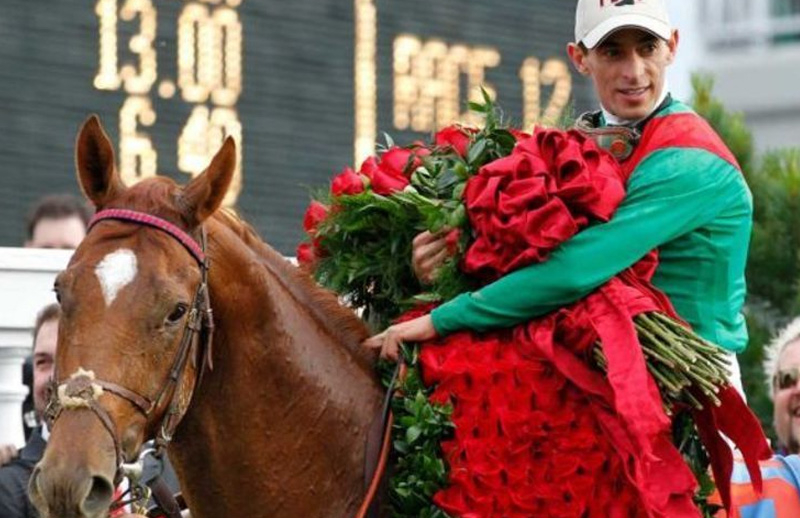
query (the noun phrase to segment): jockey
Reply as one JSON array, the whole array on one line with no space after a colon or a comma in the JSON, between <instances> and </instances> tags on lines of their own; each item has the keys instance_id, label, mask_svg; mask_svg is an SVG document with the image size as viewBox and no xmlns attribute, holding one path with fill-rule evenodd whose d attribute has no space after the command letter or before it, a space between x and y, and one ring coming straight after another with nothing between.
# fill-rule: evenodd
<instances>
[{"instance_id":1,"label":"jockey","mask_svg":"<svg viewBox=\"0 0 800 518\"><path fill-rule=\"evenodd\" d=\"M423 341L464 329L481 331L512 326L556 310L582 298L657 248L660 260L653 279L655 286L668 295L679 315L690 324L698 334L728 351L734 364L733 384L741 388L735 355L747 346L747 329L741 312L746 292L744 274L752 223L752 197L733 155L705 121L684 104L670 96L665 69L675 60L680 34L670 25L664 0L578 0L574 42L567 45L567 52L577 71L591 79L601 108L581 118L582 129L612 136L610 148L629 177L626 197L611 220L587 228L555 250L547 261L522 268L474 292L465 293L436 308L428 315L395 325L364 342L365 346L381 350L383 357L396 358L401 341ZM416 236L412 262L419 278L430 281L448 254L443 234L425 233Z\"/></svg>"}]
</instances>

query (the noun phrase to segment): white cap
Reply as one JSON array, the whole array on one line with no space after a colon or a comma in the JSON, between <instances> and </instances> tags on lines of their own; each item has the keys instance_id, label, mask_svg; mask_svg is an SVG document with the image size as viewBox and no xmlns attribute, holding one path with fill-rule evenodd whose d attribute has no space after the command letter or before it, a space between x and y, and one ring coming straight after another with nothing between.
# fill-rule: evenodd
<instances>
[{"instance_id":1,"label":"white cap","mask_svg":"<svg viewBox=\"0 0 800 518\"><path fill-rule=\"evenodd\" d=\"M643 29L665 40L670 38L672 30L664 0L578 0L576 11L575 36L575 42L582 43L588 48L593 48L607 36L618 29L631 27Z\"/></svg>"}]
</instances>

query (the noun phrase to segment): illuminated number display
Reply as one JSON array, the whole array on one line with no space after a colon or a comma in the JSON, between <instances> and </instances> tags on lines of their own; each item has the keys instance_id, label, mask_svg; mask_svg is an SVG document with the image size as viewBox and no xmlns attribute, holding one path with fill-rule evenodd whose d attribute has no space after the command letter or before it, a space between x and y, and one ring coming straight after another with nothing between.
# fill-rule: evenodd
<instances>
[{"instance_id":1,"label":"illuminated number display","mask_svg":"<svg viewBox=\"0 0 800 518\"><path fill-rule=\"evenodd\" d=\"M239 156L233 182L224 203L228 206L235 206L242 182L242 146L243 134L236 107L242 91L242 60L243 30L237 9L241 1L206 0L202 1L184 1L176 22L177 43L177 87L181 100L191 106L191 112L177 137L177 164L180 171L193 176L200 174L227 135L237 140ZM124 182L131 184L156 174L158 170L158 153L147 130L158 118L150 96L157 95L165 99L172 99L176 92L176 83L171 79L162 79L155 92L153 88L159 80L156 40L159 15L153 0L98 0L95 8L99 31L99 63L93 86L100 90L123 90L127 95L119 111L119 169ZM132 33L127 39L119 37L121 24L133 24ZM120 59L120 46L126 47L130 62Z\"/></svg>"},{"instance_id":2,"label":"illuminated number display","mask_svg":"<svg viewBox=\"0 0 800 518\"><path fill-rule=\"evenodd\" d=\"M302 235L302 216L311 188L323 185L346 164L355 166L374 152L385 131L401 144L430 137L432 131L454 122L476 123L465 107L485 87L515 127L549 123L593 107L591 84L568 66L565 47L572 34L574 4L560 0L505 0L501 3L472 0L340 0L297 2L260 0L61 0L46 4L24 0L0 1L4 48L0 55L4 131L0 151L4 159L0 216L10 223L0 228L0 246L15 246L24 241L24 218L32 201L47 192L79 192L74 177L74 137L81 122L91 113L98 113L116 146L118 167L127 184L159 174L183 183L201 171L227 135L235 138L240 155L236 175L224 203L241 211L256 230L282 253L292 254Z\"/></svg>"},{"instance_id":3,"label":"illuminated number display","mask_svg":"<svg viewBox=\"0 0 800 518\"><path fill-rule=\"evenodd\" d=\"M573 97L573 78L563 50L570 33L560 33L561 41L551 39L546 45L536 45L537 34L535 27L547 27L548 20L542 16L546 2L515 6L521 19L528 19L531 25L528 32L523 23L515 23L520 43L509 46L508 25L489 8L486 12L485 29L478 31L458 30L459 25L444 17L425 23L424 17L442 10L422 6L415 2L403 11L386 0L354 0L356 23L354 80L356 88L355 160L359 162L374 152L379 129L385 131L405 130L416 133L429 133L452 123L476 124L480 122L474 113L464 111L468 102L481 100L481 87L505 109L517 115L514 121L528 130L536 124L554 124L569 116L570 101ZM481 8L468 2L450 13L469 19ZM375 92L374 81L381 83L387 73L391 75L391 97ZM391 122L381 118L382 105L391 104ZM388 70L375 62L376 54L392 65ZM382 27L399 27L411 29L384 33ZM380 55L380 49L390 47L391 56ZM526 47L540 47L539 51L532 49L526 52Z\"/></svg>"}]
</instances>

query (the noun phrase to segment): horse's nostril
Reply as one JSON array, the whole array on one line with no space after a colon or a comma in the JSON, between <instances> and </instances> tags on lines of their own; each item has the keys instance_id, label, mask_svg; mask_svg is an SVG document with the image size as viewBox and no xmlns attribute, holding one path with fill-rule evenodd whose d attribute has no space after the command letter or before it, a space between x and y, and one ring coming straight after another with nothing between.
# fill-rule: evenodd
<instances>
[{"instance_id":1,"label":"horse's nostril","mask_svg":"<svg viewBox=\"0 0 800 518\"><path fill-rule=\"evenodd\" d=\"M99 476L94 476L92 479L92 484L88 494L85 499L82 507L85 514L89 516L93 516L107 510L111 503L114 492L113 484L106 478Z\"/></svg>"}]
</instances>

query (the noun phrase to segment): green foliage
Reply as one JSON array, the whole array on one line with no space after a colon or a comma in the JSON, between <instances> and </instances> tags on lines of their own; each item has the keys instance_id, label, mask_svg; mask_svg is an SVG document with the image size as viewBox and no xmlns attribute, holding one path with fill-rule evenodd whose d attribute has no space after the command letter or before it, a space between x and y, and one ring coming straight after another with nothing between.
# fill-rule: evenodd
<instances>
[{"instance_id":1,"label":"green foliage","mask_svg":"<svg viewBox=\"0 0 800 518\"><path fill-rule=\"evenodd\" d=\"M433 504L433 495L446 485L448 471L441 452L441 442L452 436L454 426L451 420L452 406L430 402L428 395L433 391L424 386L418 366L418 347L404 349L404 355L408 368L405 379L400 382L400 396L393 398L392 407L395 418L393 429L393 450L396 454L395 471L390 483L390 495L394 518L448 518L447 514Z\"/></svg>"},{"instance_id":2,"label":"green foliage","mask_svg":"<svg viewBox=\"0 0 800 518\"><path fill-rule=\"evenodd\" d=\"M713 518L722 507L709 503L708 499L714 492L716 487L709 471L710 459L701 441L695 424L688 412L682 412L674 417L672 426L673 442L678 448L685 461L695 476L698 482L698 488L695 494L694 500L704 518Z\"/></svg>"},{"instance_id":3,"label":"green foliage","mask_svg":"<svg viewBox=\"0 0 800 518\"><path fill-rule=\"evenodd\" d=\"M800 149L787 149L770 151L759 157L754 154L752 133L747 129L742 114L729 112L712 94L713 80L704 76L694 76L693 83L695 93L693 104L696 111L708 120L737 158L753 195L754 218L747 270L748 294L746 310L750 340L747 350L739 357L742 373L742 377L749 404L760 418L766 431L772 429L772 407L767 391L763 369L764 347L782 324L800 313Z\"/></svg>"},{"instance_id":4,"label":"green foliage","mask_svg":"<svg viewBox=\"0 0 800 518\"><path fill-rule=\"evenodd\" d=\"M333 197L326 193L316 193L315 198L331 208L330 213L320 225L317 231L320 248L332 252L321 256L314 268L314 274L319 283L341 295L353 306L364 308L366 317L379 328L385 327L393 319L418 303L446 300L477 287L476 281L467 277L458 268L459 261L467 247L469 228L463 194L467 181L485 164L510 154L517 140L505 126L499 111L484 91L484 103L470 103L470 108L484 117L484 127L468 133L470 141L464 158L450 148L429 147L430 153L419 153L417 157L422 163L410 174L410 184L403 190L384 197L369 190L358 194ZM412 241L422 231L438 232L450 229L460 229L455 243L456 252L440 269L432 286L422 286L414 274L411 263ZM387 135L387 145L391 148L394 144Z\"/></svg>"},{"instance_id":5,"label":"green foliage","mask_svg":"<svg viewBox=\"0 0 800 518\"><path fill-rule=\"evenodd\" d=\"M729 112L719 100L713 97L712 93L714 81L712 77L705 75L693 75L692 80L694 95L692 105L696 112L705 118L720 136L734 155L747 176L751 168L754 149L752 134L746 125L743 114Z\"/></svg>"},{"instance_id":6,"label":"green foliage","mask_svg":"<svg viewBox=\"0 0 800 518\"><path fill-rule=\"evenodd\" d=\"M749 344L745 351L739 355L739 360L744 388L746 393L748 406L755 412L768 436L775 438L772 422L772 404L768 390L763 369L764 353L764 347L775 333L775 325L765 318L761 311L751 304L747 308L746 313L749 337Z\"/></svg>"},{"instance_id":7,"label":"green foliage","mask_svg":"<svg viewBox=\"0 0 800 518\"><path fill-rule=\"evenodd\" d=\"M355 195L338 197L335 208L318 229L322 248L337 252L320 258L315 268L315 274L319 282L343 296L354 306L365 308L367 319L376 317L382 321L395 316L408 306L403 303L422 289L411 268L410 262L412 241L415 235L424 229L420 212L416 205L399 196L385 197L369 192Z\"/></svg>"},{"instance_id":8,"label":"green foliage","mask_svg":"<svg viewBox=\"0 0 800 518\"><path fill-rule=\"evenodd\" d=\"M787 149L768 152L762 159L757 173L752 175L750 183L754 198L754 224L748 269L748 281L750 293L768 301L783 315L791 316L800 312L800 210L800 149Z\"/></svg>"}]
</instances>

